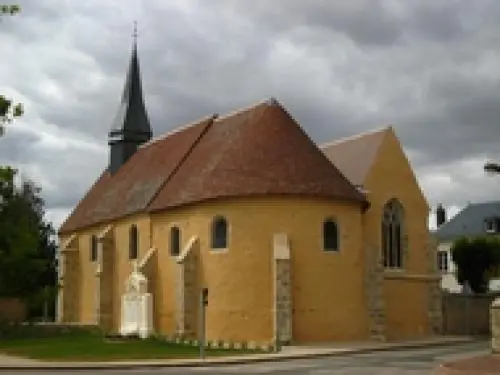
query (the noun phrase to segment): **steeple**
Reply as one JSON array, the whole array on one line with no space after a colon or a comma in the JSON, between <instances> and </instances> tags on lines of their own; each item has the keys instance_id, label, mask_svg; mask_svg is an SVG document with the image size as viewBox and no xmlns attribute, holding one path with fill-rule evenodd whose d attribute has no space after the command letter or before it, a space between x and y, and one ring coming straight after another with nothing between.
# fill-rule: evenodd
<instances>
[{"instance_id":1,"label":"steeple","mask_svg":"<svg viewBox=\"0 0 500 375\"><path fill-rule=\"evenodd\" d=\"M120 105L108 136L108 143L110 147L110 154L109 171L113 174L134 154L139 146L151 139L152 133L147 112L144 104L137 49L137 32L136 23L134 23L133 44L131 57Z\"/></svg>"}]
</instances>

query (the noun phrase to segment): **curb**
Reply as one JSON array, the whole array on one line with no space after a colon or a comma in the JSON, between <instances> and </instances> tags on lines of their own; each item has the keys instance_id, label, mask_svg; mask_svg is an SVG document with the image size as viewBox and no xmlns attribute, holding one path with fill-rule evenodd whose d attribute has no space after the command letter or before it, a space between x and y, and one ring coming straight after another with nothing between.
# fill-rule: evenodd
<instances>
[{"instance_id":1,"label":"curb","mask_svg":"<svg viewBox=\"0 0 500 375\"><path fill-rule=\"evenodd\" d=\"M41 362L22 364L14 364L0 365L0 372L9 370L13 371L17 370L30 371L48 370L55 371L82 370L122 370L177 367L179 368L196 367L210 367L259 363L281 362L292 360L321 358L324 357L337 357L358 354L363 354L387 351L398 351L412 349L462 345L487 341L488 340L477 338L444 341L401 344L390 344L378 347L368 347L353 349L332 349L317 353L302 353L285 355L275 354L269 354L266 356L253 356L235 358L225 357L220 359L206 360L195 359L181 360L165 360L161 362L139 362L133 363L127 362L75 363L60 363Z\"/></svg>"}]
</instances>

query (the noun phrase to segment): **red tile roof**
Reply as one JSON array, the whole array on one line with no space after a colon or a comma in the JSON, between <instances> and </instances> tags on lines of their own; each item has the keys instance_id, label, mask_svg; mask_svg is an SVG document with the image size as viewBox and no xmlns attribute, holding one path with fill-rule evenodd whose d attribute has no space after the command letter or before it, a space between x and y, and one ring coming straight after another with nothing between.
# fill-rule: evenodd
<instances>
[{"instance_id":1,"label":"red tile roof","mask_svg":"<svg viewBox=\"0 0 500 375\"><path fill-rule=\"evenodd\" d=\"M182 205L220 198L271 195L291 195L329 198L338 200L365 203L365 198L335 167L280 104L272 100L221 118L205 120L144 145L113 177L105 172L79 204L59 231L68 232L94 224L118 218L135 212L158 211Z\"/></svg>"},{"instance_id":2,"label":"red tile roof","mask_svg":"<svg viewBox=\"0 0 500 375\"><path fill-rule=\"evenodd\" d=\"M134 213L145 210L148 205L168 179L175 171L211 122L212 118L206 119L179 131L172 133L158 141L144 144L113 176L106 170L83 198L60 228L60 233L69 232L95 224L108 221Z\"/></svg>"}]
</instances>

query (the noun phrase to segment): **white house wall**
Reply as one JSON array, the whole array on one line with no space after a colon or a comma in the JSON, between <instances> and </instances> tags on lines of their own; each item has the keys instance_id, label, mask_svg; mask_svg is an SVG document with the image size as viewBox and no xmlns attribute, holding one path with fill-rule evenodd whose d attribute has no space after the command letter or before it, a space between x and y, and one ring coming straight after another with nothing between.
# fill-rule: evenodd
<instances>
[{"instance_id":1,"label":"white house wall","mask_svg":"<svg viewBox=\"0 0 500 375\"><path fill-rule=\"evenodd\" d=\"M462 286L459 284L455 275L456 269L456 264L452 260L451 250L452 242L445 242L438 245L438 251L446 251L448 254L447 258L448 260L448 265L447 272L441 272L441 289L454 293L458 293L462 292ZM494 279L490 281L489 288L492 291L500 291L500 279Z\"/></svg>"}]
</instances>

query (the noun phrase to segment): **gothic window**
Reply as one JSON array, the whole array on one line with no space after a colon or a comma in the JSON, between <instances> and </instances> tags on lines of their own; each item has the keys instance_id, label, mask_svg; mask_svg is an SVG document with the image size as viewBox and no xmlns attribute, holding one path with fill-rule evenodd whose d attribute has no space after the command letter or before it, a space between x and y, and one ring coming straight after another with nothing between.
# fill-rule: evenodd
<instances>
[{"instance_id":1,"label":"gothic window","mask_svg":"<svg viewBox=\"0 0 500 375\"><path fill-rule=\"evenodd\" d=\"M98 246L98 242L96 234L91 236L90 245L90 260L91 262L95 262L97 260Z\"/></svg>"},{"instance_id":2,"label":"gothic window","mask_svg":"<svg viewBox=\"0 0 500 375\"><path fill-rule=\"evenodd\" d=\"M213 249L222 249L227 248L227 220L223 217L216 217L212 223L211 244Z\"/></svg>"},{"instance_id":3,"label":"gothic window","mask_svg":"<svg viewBox=\"0 0 500 375\"><path fill-rule=\"evenodd\" d=\"M181 244L180 235L180 229L176 226L174 226L170 228L170 254L173 256L178 256L180 253L180 242Z\"/></svg>"},{"instance_id":4,"label":"gothic window","mask_svg":"<svg viewBox=\"0 0 500 375\"><path fill-rule=\"evenodd\" d=\"M336 222L330 219L328 219L323 222L323 249L326 251L339 251L339 241L338 228Z\"/></svg>"},{"instance_id":5,"label":"gothic window","mask_svg":"<svg viewBox=\"0 0 500 375\"><path fill-rule=\"evenodd\" d=\"M130 228L129 233L129 259L137 259L138 255L138 230L136 225L132 225Z\"/></svg>"},{"instance_id":6,"label":"gothic window","mask_svg":"<svg viewBox=\"0 0 500 375\"><path fill-rule=\"evenodd\" d=\"M400 202L395 199L391 199L384 207L381 226L381 245L384 267L389 268L403 268L403 240L404 218L404 211Z\"/></svg>"}]
</instances>

